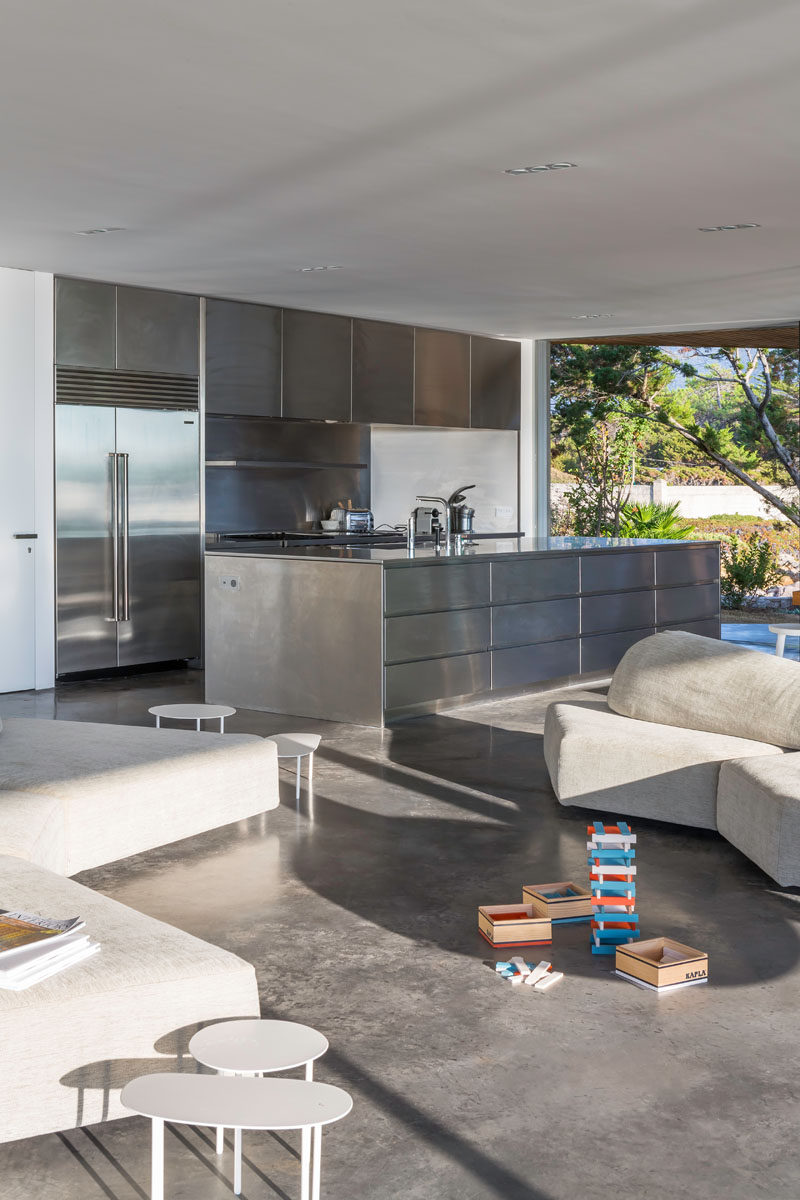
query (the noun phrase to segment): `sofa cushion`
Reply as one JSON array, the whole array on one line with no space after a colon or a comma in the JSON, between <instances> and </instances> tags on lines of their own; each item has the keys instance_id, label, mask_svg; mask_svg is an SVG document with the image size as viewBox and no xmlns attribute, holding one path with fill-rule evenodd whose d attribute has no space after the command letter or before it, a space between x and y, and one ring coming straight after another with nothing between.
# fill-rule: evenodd
<instances>
[{"instance_id":1,"label":"sofa cushion","mask_svg":"<svg viewBox=\"0 0 800 1200\"><path fill-rule=\"evenodd\" d=\"M718 795L718 825L722 834L782 886L800 886L800 753L789 753L777 759L735 759L724 764L720 772Z\"/></svg>"},{"instance_id":2,"label":"sofa cushion","mask_svg":"<svg viewBox=\"0 0 800 1200\"><path fill-rule=\"evenodd\" d=\"M28 860L61 874L66 874L66 849L63 806L59 800L46 795L35 795L23 792L0 790L0 855L10 855ZM4 899L0 895L0 907Z\"/></svg>"},{"instance_id":3,"label":"sofa cushion","mask_svg":"<svg viewBox=\"0 0 800 1200\"><path fill-rule=\"evenodd\" d=\"M22 992L0 991L0 1043L3 1047L3 1070L0 1074L0 1140L10 1140L129 1115L119 1104L119 1088L136 1075L159 1070L197 1069L186 1052L187 1041L200 1024L230 1017L260 1015L254 968L236 956L21 859L0 856L0 892L3 904L56 917L83 916L87 933L103 947L95 956Z\"/></svg>"},{"instance_id":4,"label":"sofa cushion","mask_svg":"<svg viewBox=\"0 0 800 1200\"><path fill-rule=\"evenodd\" d=\"M544 753L556 795L562 804L574 804L626 816L640 816L711 829L716 828L716 795L720 762L733 757L758 756L784 756L779 748L759 742L636 720L616 714L602 701L552 703L545 716Z\"/></svg>"},{"instance_id":5,"label":"sofa cushion","mask_svg":"<svg viewBox=\"0 0 800 1200\"><path fill-rule=\"evenodd\" d=\"M668 631L643 639L628 650L614 672L607 702L616 713L641 720L764 742L783 747L800 748L800 667L794 662L686 632Z\"/></svg>"},{"instance_id":6,"label":"sofa cushion","mask_svg":"<svg viewBox=\"0 0 800 1200\"><path fill-rule=\"evenodd\" d=\"M8 718L0 742L0 789L26 792L60 801L64 811L66 874L71 874L260 813L278 804L277 756L274 744L260 737L25 718Z\"/></svg>"}]
</instances>

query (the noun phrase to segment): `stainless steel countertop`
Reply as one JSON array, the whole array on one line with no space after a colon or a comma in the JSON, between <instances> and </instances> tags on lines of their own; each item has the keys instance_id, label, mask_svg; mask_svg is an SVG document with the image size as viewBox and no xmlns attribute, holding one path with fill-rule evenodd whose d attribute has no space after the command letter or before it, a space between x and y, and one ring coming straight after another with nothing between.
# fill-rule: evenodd
<instances>
[{"instance_id":1,"label":"stainless steel countertop","mask_svg":"<svg viewBox=\"0 0 800 1200\"><path fill-rule=\"evenodd\" d=\"M491 559L515 559L520 556L555 555L574 553L613 551L621 552L638 550L652 545L677 549L705 545L719 545L714 541L706 539L690 540L560 537L540 538L509 538L497 537L466 546L460 554L438 552L431 546L418 546L411 558L406 548L348 547L339 545L311 546L288 548L263 546L251 547L239 545L209 547L205 554L250 558L254 557L288 559L307 561L372 563L389 567L412 567L416 565L443 565Z\"/></svg>"}]
</instances>

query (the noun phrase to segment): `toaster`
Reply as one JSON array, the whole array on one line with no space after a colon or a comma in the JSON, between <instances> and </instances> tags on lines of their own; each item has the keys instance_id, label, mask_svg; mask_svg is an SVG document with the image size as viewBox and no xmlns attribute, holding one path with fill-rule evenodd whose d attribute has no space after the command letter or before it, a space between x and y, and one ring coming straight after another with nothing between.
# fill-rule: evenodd
<instances>
[{"instance_id":1,"label":"toaster","mask_svg":"<svg viewBox=\"0 0 800 1200\"><path fill-rule=\"evenodd\" d=\"M338 520L340 532L371 532L374 527L374 520L372 512L367 509L352 509L336 508L331 511L331 520Z\"/></svg>"}]
</instances>

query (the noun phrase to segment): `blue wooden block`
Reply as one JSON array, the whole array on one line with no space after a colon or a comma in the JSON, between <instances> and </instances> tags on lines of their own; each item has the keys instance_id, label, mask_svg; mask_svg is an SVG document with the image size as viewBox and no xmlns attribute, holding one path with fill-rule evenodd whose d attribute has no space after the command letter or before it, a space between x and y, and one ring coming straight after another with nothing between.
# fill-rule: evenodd
<instances>
[{"instance_id":1,"label":"blue wooden block","mask_svg":"<svg viewBox=\"0 0 800 1200\"><path fill-rule=\"evenodd\" d=\"M638 923L639 919L638 914L627 910L617 910L595 909L592 914L594 919L601 922L624 921L632 923Z\"/></svg>"},{"instance_id":2,"label":"blue wooden block","mask_svg":"<svg viewBox=\"0 0 800 1200\"><path fill-rule=\"evenodd\" d=\"M620 881L599 883L595 881L590 881L590 887L593 894L598 892L603 896L616 896L627 897L628 892L633 896L637 895L635 883L631 882Z\"/></svg>"},{"instance_id":3,"label":"blue wooden block","mask_svg":"<svg viewBox=\"0 0 800 1200\"><path fill-rule=\"evenodd\" d=\"M616 947L613 945L604 945L598 946L593 943L591 946L591 950L592 954L603 955L611 955L616 953Z\"/></svg>"},{"instance_id":4,"label":"blue wooden block","mask_svg":"<svg viewBox=\"0 0 800 1200\"><path fill-rule=\"evenodd\" d=\"M507 970L511 968L512 964L508 962L496 962L495 969L497 972L501 972Z\"/></svg>"}]
</instances>

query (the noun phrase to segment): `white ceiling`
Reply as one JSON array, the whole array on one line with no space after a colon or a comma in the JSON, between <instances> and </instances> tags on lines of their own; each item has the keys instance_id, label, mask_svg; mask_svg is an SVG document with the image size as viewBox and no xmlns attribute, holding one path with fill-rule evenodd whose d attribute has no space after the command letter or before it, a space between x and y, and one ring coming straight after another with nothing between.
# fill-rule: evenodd
<instances>
[{"instance_id":1,"label":"white ceiling","mask_svg":"<svg viewBox=\"0 0 800 1200\"><path fill-rule=\"evenodd\" d=\"M392 5L374 0L71 0L67 3L3 0L0 51L0 264L520 337L791 319L800 316L800 7L794 0L414 0ZM508 176L504 167L573 160L579 168L534 176ZM699 233L697 226L754 221L763 227L738 233ZM111 225L125 232L79 238L77 230ZM298 274L299 266L341 263L335 272ZM597 322L570 319L587 311L615 314Z\"/></svg>"}]
</instances>

